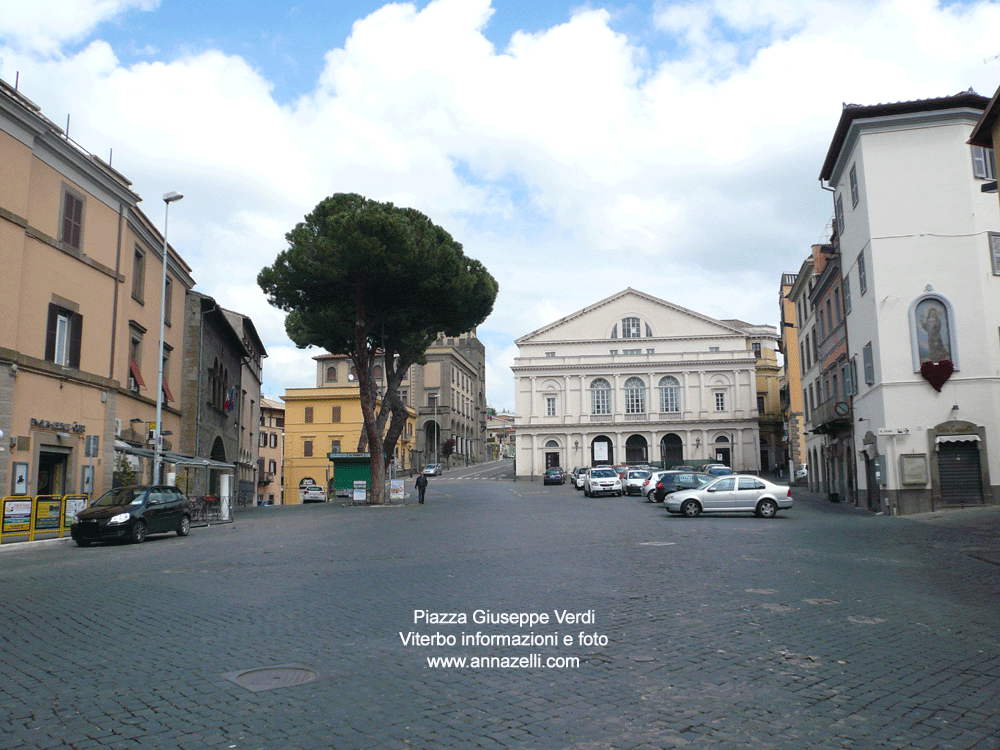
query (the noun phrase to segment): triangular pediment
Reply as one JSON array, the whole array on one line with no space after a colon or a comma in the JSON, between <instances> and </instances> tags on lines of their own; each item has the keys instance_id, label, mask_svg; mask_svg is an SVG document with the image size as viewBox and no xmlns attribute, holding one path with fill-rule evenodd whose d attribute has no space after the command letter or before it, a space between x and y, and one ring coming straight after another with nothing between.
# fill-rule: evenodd
<instances>
[{"instance_id":1,"label":"triangular pediment","mask_svg":"<svg viewBox=\"0 0 1000 750\"><path fill-rule=\"evenodd\" d=\"M540 328L516 340L518 346L558 343L577 343L616 340L626 343L652 339L740 337L747 335L739 328L659 298L631 288L627 289ZM638 319L638 336L629 336L635 333L635 319Z\"/></svg>"}]
</instances>

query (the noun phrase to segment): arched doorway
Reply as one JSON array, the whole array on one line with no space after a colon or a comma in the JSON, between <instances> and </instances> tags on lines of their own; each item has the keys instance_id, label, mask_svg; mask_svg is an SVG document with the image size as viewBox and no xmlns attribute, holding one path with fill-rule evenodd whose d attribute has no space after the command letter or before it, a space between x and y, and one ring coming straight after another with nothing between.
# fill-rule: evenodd
<instances>
[{"instance_id":1,"label":"arched doorway","mask_svg":"<svg viewBox=\"0 0 1000 750\"><path fill-rule=\"evenodd\" d=\"M217 436L213 444L210 456L211 460L226 463L226 454L225 447L221 438L221 436Z\"/></svg>"},{"instance_id":2,"label":"arched doorway","mask_svg":"<svg viewBox=\"0 0 1000 750\"><path fill-rule=\"evenodd\" d=\"M559 445L556 440L550 440L545 443L545 468L548 469L558 467L560 466L560 456Z\"/></svg>"},{"instance_id":3,"label":"arched doorway","mask_svg":"<svg viewBox=\"0 0 1000 750\"><path fill-rule=\"evenodd\" d=\"M720 435L715 438L712 450L713 450L712 460L716 461L730 467L732 463L730 439L725 435Z\"/></svg>"},{"instance_id":4,"label":"arched doorway","mask_svg":"<svg viewBox=\"0 0 1000 750\"><path fill-rule=\"evenodd\" d=\"M671 433L664 436L660 442L661 465L665 468L683 464L683 442L680 436L674 433Z\"/></svg>"},{"instance_id":5,"label":"arched doorway","mask_svg":"<svg viewBox=\"0 0 1000 750\"><path fill-rule=\"evenodd\" d=\"M625 451L625 460L626 464L644 464L648 463L648 444L646 438L640 435L632 435L626 440Z\"/></svg>"},{"instance_id":6,"label":"arched doorway","mask_svg":"<svg viewBox=\"0 0 1000 750\"><path fill-rule=\"evenodd\" d=\"M594 438L591 444L591 466L606 465L610 465L614 463L614 459L613 442L609 437L601 435Z\"/></svg>"}]
</instances>

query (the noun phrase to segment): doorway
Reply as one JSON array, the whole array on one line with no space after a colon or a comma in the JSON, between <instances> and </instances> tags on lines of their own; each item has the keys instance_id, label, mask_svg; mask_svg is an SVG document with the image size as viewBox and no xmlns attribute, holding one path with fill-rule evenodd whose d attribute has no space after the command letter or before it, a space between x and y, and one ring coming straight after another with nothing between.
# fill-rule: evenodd
<instances>
[{"instance_id":1,"label":"doorway","mask_svg":"<svg viewBox=\"0 0 1000 750\"><path fill-rule=\"evenodd\" d=\"M68 465L70 449L40 450L36 482L37 495L67 495Z\"/></svg>"}]
</instances>

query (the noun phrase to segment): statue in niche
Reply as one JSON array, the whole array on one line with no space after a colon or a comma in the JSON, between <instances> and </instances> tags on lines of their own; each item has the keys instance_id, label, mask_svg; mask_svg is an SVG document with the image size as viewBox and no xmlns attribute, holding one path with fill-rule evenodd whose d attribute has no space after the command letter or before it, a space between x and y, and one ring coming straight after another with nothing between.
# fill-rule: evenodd
<instances>
[{"instance_id":1,"label":"statue in niche","mask_svg":"<svg viewBox=\"0 0 1000 750\"><path fill-rule=\"evenodd\" d=\"M931 362L936 363L951 360L949 320L947 310L940 301L932 298L923 301L918 304L915 311L916 321L918 325L917 335L920 363Z\"/></svg>"}]
</instances>

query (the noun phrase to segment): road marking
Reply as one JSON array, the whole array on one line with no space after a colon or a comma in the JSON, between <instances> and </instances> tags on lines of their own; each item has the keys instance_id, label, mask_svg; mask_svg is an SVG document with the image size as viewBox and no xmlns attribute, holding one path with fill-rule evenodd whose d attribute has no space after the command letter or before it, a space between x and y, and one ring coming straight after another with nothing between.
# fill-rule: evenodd
<instances>
[{"instance_id":1,"label":"road marking","mask_svg":"<svg viewBox=\"0 0 1000 750\"><path fill-rule=\"evenodd\" d=\"M645 542L639 544L642 546L671 546L677 544L674 542Z\"/></svg>"}]
</instances>

